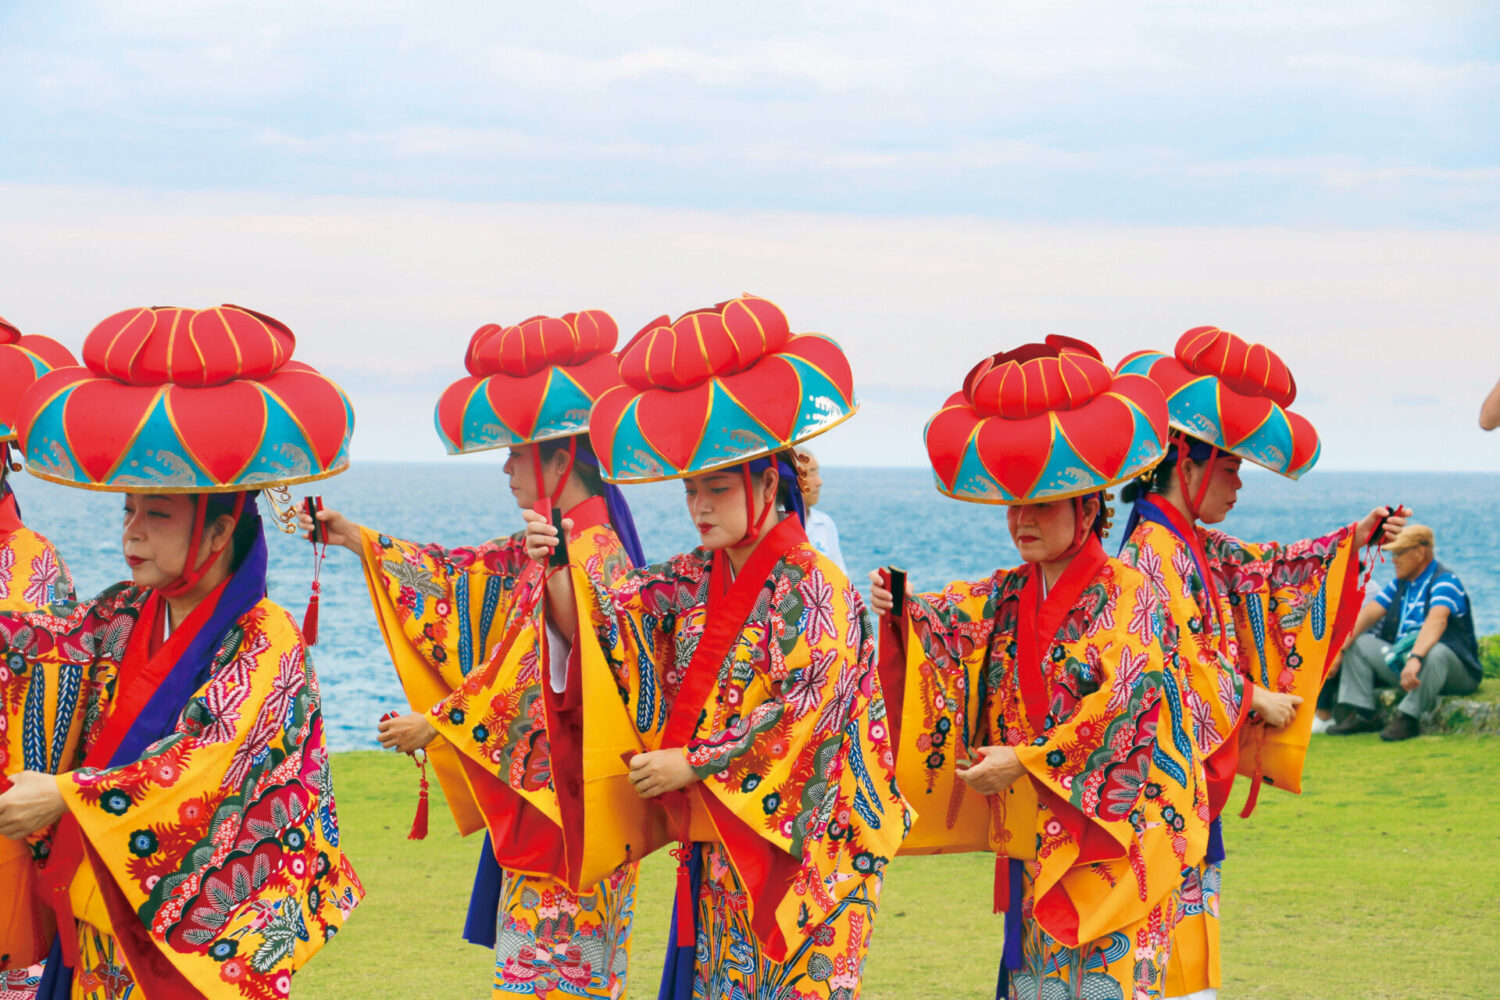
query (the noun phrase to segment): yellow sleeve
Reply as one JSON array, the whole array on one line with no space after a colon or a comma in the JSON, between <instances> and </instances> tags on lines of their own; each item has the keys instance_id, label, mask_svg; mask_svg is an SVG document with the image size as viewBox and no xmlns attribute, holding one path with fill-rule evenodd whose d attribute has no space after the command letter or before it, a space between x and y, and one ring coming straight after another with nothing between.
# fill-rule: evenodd
<instances>
[{"instance_id":1,"label":"yellow sleeve","mask_svg":"<svg viewBox=\"0 0 1500 1000\"><path fill-rule=\"evenodd\" d=\"M83 769L59 776L59 788L88 848L85 864L107 893L117 893L128 907L109 910L114 924L135 915L155 948L205 997L225 1000L285 994L283 978L305 963L341 926L364 892L342 852L316 680L297 629L286 612L265 599L237 621L219 648L209 680L186 703L174 732L149 746L137 761L101 770Z\"/></svg>"},{"instance_id":2,"label":"yellow sleeve","mask_svg":"<svg viewBox=\"0 0 1500 1000\"><path fill-rule=\"evenodd\" d=\"M1319 693L1332 656L1347 638L1363 600L1358 554L1353 543L1354 525L1348 525L1324 537L1286 544L1248 544L1214 530L1205 532L1205 546L1233 615L1239 669L1257 686L1303 697L1292 722L1280 729L1270 729L1252 715L1241 731L1239 773L1294 793L1301 792L1301 777Z\"/></svg>"},{"instance_id":3,"label":"yellow sleeve","mask_svg":"<svg viewBox=\"0 0 1500 1000\"><path fill-rule=\"evenodd\" d=\"M412 711L425 712L457 690L476 667L486 661L520 607L528 603L521 581L529 564L518 537L473 548L447 550L401 541L366 528L361 530L362 566L376 619ZM484 823L454 748L436 740L426 751L459 831L466 835L480 829Z\"/></svg>"},{"instance_id":4,"label":"yellow sleeve","mask_svg":"<svg viewBox=\"0 0 1500 1000\"><path fill-rule=\"evenodd\" d=\"M1031 837L1005 837L1005 822L996 800L973 791L955 773L958 760L966 760L988 740L983 721L982 677L992 624L994 580L972 582L956 581L942 591L908 597L902 624L905 667L903 688L887 695L902 698L897 754L897 784L914 804L916 817L901 852L919 854L993 850L1031 850ZM897 653L882 650L883 657Z\"/></svg>"}]
</instances>

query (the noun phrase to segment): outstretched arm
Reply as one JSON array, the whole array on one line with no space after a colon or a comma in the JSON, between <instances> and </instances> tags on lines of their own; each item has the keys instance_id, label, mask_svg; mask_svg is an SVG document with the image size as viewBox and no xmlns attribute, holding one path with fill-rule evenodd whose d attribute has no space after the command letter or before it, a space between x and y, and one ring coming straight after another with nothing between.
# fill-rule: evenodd
<instances>
[{"instance_id":1,"label":"outstretched arm","mask_svg":"<svg viewBox=\"0 0 1500 1000\"><path fill-rule=\"evenodd\" d=\"M1500 380L1491 390L1482 404L1479 416L1480 427L1484 430L1491 431L1500 426Z\"/></svg>"},{"instance_id":2,"label":"outstretched arm","mask_svg":"<svg viewBox=\"0 0 1500 1000\"><path fill-rule=\"evenodd\" d=\"M353 522L336 510L324 509L319 511L317 517L322 526L328 546L343 546L362 558L364 554L361 539L361 526ZM298 521L300 530L310 541L313 524L311 517L304 510L299 515Z\"/></svg>"}]
</instances>

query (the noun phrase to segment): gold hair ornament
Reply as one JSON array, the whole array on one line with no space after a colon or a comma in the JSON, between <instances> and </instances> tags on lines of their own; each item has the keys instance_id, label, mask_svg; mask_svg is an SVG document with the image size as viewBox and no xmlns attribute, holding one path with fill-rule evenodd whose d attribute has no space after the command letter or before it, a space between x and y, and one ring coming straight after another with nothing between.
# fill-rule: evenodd
<instances>
[{"instance_id":1,"label":"gold hair ornament","mask_svg":"<svg viewBox=\"0 0 1500 1000\"><path fill-rule=\"evenodd\" d=\"M263 491L272 510L273 518L282 532L291 535L297 532L299 509L292 501L289 486L282 485L267 487Z\"/></svg>"}]
</instances>

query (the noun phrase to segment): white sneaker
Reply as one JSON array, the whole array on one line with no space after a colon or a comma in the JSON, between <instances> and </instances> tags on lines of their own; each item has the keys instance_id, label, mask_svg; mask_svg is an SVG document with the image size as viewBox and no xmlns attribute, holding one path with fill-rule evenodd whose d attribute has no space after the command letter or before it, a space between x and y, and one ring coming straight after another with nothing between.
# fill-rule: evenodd
<instances>
[{"instance_id":1,"label":"white sneaker","mask_svg":"<svg viewBox=\"0 0 1500 1000\"><path fill-rule=\"evenodd\" d=\"M1334 721L1331 717L1326 719L1315 717L1312 724L1311 732L1315 734L1326 733L1328 729L1332 727Z\"/></svg>"}]
</instances>

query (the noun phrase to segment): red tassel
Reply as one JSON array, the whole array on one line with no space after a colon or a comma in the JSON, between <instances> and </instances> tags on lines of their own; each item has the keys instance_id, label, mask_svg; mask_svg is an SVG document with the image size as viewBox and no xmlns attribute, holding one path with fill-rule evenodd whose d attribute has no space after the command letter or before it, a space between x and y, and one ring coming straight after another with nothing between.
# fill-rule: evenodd
<instances>
[{"instance_id":1,"label":"red tassel","mask_svg":"<svg viewBox=\"0 0 1500 1000\"><path fill-rule=\"evenodd\" d=\"M417 761L420 771L420 787L418 803L411 830L408 835L408 840L421 840L426 838L428 831L429 801L429 783L426 770L426 757L424 752L422 758L412 757Z\"/></svg>"},{"instance_id":2,"label":"red tassel","mask_svg":"<svg viewBox=\"0 0 1500 1000\"><path fill-rule=\"evenodd\" d=\"M319 597L320 584L315 580L312 585L312 593L304 617L302 628L304 643L309 646L316 644L317 636Z\"/></svg>"},{"instance_id":3,"label":"red tassel","mask_svg":"<svg viewBox=\"0 0 1500 1000\"><path fill-rule=\"evenodd\" d=\"M1261 785L1263 781L1258 768L1256 773L1252 779L1248 796L1244 806L1239 817L1249 819L1256 806Z\"/></svg>"},{"instance_id":4,"label":"red tassel","mask_svg":"<svg viewBox=\"0 0 1500 1000\"><path fill-rule=\"evenodd\" d=\"M1256 741L1255 764L1247 799L1240 814L1241 818L1249 818L1256 806L1261 785L1263 781L1263 772L1261 758L1261 752L1265 738L1263 732L1256 732L1252 734Z\"/></svg>"},{"instance_id":5,"label":"red tassel","mask_svg":"<svg viewBox=\"0 0 1500 1000\"><path fill-rule=\"evenodd\" d=\"M428 836L428 754L420 750L411 755L411 759L416 760L418 769L422 774L422 789L417 794L417 815L411 818L411 832L407 836L407 840L426 840Z\"/></svg>"},{"instance_id":6,"label":"red tassel","mask_svg":"<svg viewBox=\"0 0 1500 1000\"><path fill-rule=\"evenodd\" d=\"M693 847L687 843L681 843L670 852L678 859L676 891L676 937L675 942L678 947L691 947L696 945L695 922L697 901L693 899L690 872L687 862Z\"/></svg>"},{"instance_id":7,"label":"red tassel","mask_svg":"<svg viewBox=\"0 0 1500 1000\"><path fill-rule=\"evenodd\" d=\"M993 891L993 912L999 914L1007 912L1010 900L1010 870L1007 856L997 854L995 858L995 869Z\"/></svg>"}]
</instances>

